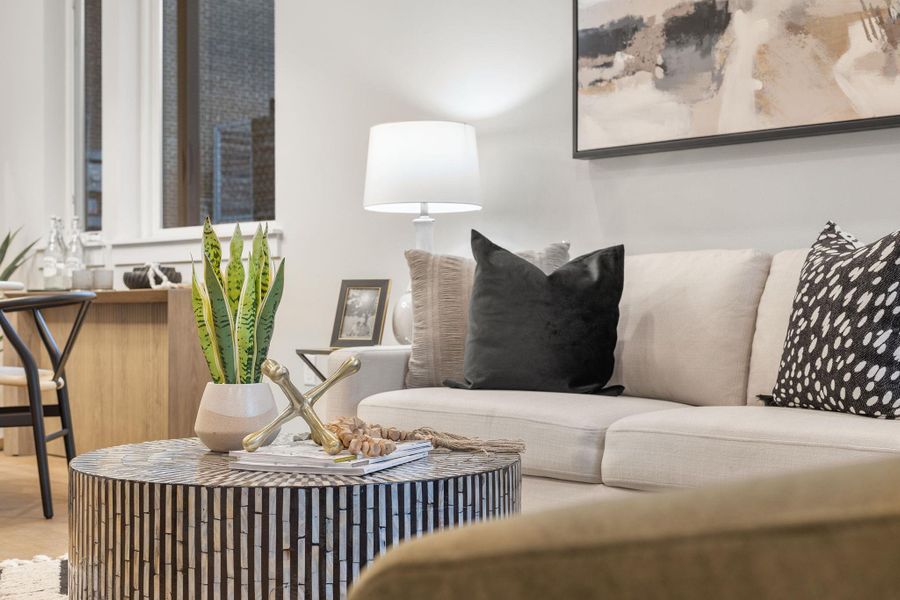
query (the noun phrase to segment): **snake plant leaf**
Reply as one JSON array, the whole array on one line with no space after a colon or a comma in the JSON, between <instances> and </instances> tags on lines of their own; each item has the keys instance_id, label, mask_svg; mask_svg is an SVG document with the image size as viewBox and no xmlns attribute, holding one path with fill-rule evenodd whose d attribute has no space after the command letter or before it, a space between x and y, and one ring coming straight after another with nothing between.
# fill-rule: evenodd
<instances>
[{"instance_id":1,"label":"snake plant leaf","mask_svg":"<svg viewBox=\"0 0 900 600\"><path fill-rule=\"evenodd\" d=\"M271 286L268 291L259 310L256 326L256 346L255 373L261 373L262 362L266 359L274 329L275 317L282 295L284 283L284 263L283 259L277 270Z\"/></svg>"},{"instance_id":2,"label":"snake plant leaf","mask_svg":"<svg viewBox=\"0 0 900 600\"><path fill-rule=\"evenodd\" d=\"M204 256L209 258L210 263L214 269L220 284L224 290L225 284L221 269L221 262L222 254L220 242L214 230L209 217L207 217L204 223L202 239Z\"/></svg>"},{"instance_id":3,"label":"snake plant leaf","mask_svg":"<svg viewBox=\"0 0 900 600\"><path fill-rule=\"evenodd\" d=\"M264 286L262 282L264 274L268 273L267 265L262 260L263 257L268 255L267 239L264 231L261 226L258 226L253 239L249 262L254 264L257 276L255 280L255 289L257 305L261 304L263 297L262 291L263 287L268 288L268 284Z\"/></svg>"},{"instance_id":4,"label":"snake plant leaf","mask_svg":"<svg viewBox=\"0 0 900 600\"><path fill-rule=\"evenodd\" d=\"M224 377L217 349L206 317L208 302L198 281L195 270L192 265L192 303L201 349L208 366L213 383L224 383Z\"/></svg>"},{"instance_id":5,"label":"snake plant leaf","mask_svg":"<svg viewBox=\"0 0 900 600\"><path fill-rule=\"evenodd\" d=\"M266 224L261 245L262 255L260 259L261 263L260 268L259 291L259 297L261 304L266 296L272 281L271 260L268 243L268 224Z\"/></svg>"},{"instance_id":6,"label":"snake plant leaf","mask_svg":"<svg viewBox=\"0 0 900 600\"><path fill-rule=\"evenodd\" d=\"M246 275L239 302L238 310L235 320L235 335L238 351L238 383L258 383L258 375L255 371L256 343L255 327L260 301L258 296L260 271L259 258L261 252L260 229L254 239Z\"/></svg>"},{"instance_id":7,"label":"snake plant leaf","mask_svg":"<svg viewBox=\"0 0 900 600\"><path fill-rule=\"evenodd\" d=\"M232 325L233 321L225 292L219 280L216 276L216 270L208 257L204 257L204 278L212 319L212 328L215 336L216 344L222 368L223 375L226 383L237 383L235 367L236 357Z\"/></svg>"},{"instance_id":8,"label":"snake plant leaf","mask_svg":"<svg viewBox=\"0 0 900 600\"><path fill-rule=\"evenodd\" d=\"M227 268L227 293L229 306L234 317L237 313L240 296L244 281L245 272L242 260L243 244L243 239L239 225L236 225L235 230L230 243L230 256Z\"/></svg>"},{"instance_id":9,"label":"snake plant leaf","mask_svg":"<svg viewBox=\"0 0 900 600\"><path fill-rule=\"evenodd\" d=\"M0 281L8 280L22 265L30 257L28 253L34 246L38 240L35 240L27 246L13 259L11 263L4 268L0 274Z\"/></svg>"}]
</instances>

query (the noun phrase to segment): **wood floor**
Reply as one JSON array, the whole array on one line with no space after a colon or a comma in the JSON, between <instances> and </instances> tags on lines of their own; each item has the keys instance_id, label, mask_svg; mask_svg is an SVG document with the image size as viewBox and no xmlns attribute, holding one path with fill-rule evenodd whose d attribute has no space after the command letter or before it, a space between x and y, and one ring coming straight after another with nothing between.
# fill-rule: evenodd
<instances>
[{"instance_id":1,"label":"wood floor","mask_svg":"<svg viewBox=\"0 0 900 600\"><path fill-rule=\"evenodd\" d=\"M14 558L27 559L40 553L55 558L67 552L68 527L67 518L67 491L68 479L66 460L60 457L50 457L51 481L55 517L49 520L43 517L39 487L36 461L34 456L12 457L0 453L0 560Z\"/></svg>"}]
</instances>

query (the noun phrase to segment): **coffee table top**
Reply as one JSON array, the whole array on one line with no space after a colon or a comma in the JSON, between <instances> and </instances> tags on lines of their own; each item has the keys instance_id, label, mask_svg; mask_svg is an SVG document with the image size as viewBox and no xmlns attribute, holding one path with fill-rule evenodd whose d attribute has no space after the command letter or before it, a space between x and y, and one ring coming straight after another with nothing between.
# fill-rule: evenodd
<instances>
[{"instance_id":1,"label":"coffee table top","mask_svg":"<svg viewBox=\"0 0 900 600\"><path fill-rule=\"evenodd\" d=\"M95 477L162 484L214 487L300 487L304 488L333 487L437 480L499 470L519 462L519 455L454 452L435 452L423 459L364 476L293 474L231 470L228 465L234 460L229 455L210 452L195 437L124 445L92 451L76 457L70 464L71 470Z\"/></svg>"}]
</instances>

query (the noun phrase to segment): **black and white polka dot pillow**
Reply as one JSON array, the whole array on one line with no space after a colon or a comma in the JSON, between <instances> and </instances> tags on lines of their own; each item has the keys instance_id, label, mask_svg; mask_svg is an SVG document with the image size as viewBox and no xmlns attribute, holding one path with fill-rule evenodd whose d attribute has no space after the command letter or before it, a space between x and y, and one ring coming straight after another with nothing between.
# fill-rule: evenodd
<instances>
[{"instance_id":1,"label":"black and white polka dot pillow","mask_svg":"<svg viewBox=\"0 0 900 600\"><path fill-rule=\"evenodd\" d=\"M771 401L773 405L835 411L891 419L900 417L900 281L900 231L865 246L830 221L814 243L802 269L790 319L777 381Z\"/></svg>"}]
</instances>

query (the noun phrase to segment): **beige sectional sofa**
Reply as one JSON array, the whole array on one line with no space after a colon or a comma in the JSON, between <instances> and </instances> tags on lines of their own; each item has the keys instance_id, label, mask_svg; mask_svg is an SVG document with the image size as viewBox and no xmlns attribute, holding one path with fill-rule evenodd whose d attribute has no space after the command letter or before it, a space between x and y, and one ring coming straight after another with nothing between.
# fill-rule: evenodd
<instances>
[{"instance_id":1,"label":"beige sectional sofa","mask_svg":"<svg viewBox=\"0 0 900 600\"><path fill-rule=\"evenodd\" d=\"M763 406L756 395L772 393L793 298L806 251L785 251L772 256L753 250L719 250L630 256L626 260L614 383L625 385L626 395L615 397L529 392L424 388L404 389L404 377L410 348L401 346L341 350L329 358L332 369L353 352L361 358L361 372L334 388L326 408L329 418L355 414L368 421L408 428L423 426L486 438L513 437L525 439L524 474L636 490L657 490L695 487L717 482L796 471L900 454L900 423L837 413Z\"/></svg>"}]
</instances>

